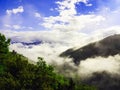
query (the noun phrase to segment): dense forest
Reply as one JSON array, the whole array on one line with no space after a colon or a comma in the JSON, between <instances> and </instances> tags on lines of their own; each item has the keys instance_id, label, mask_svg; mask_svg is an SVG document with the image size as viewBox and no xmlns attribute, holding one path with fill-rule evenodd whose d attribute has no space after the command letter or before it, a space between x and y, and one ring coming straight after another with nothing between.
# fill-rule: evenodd
<instances>
[{"instance_id":1,"label":"dense forest","mask_svg":"<svg viewBox=\"0 0 120 90\"><path fill-rule=\"evenodd\" d=\"M10 39L7 39L4 35L0 34L0 90L95 90L97 89L93 86L91 86L83 84L79 81L73 80L72 78L68 78L59 74L60 73L56 73L53 66L46 64L46 62L42 59L44 58L38 57L38 62L36 64L30 63L28 58L24 57L24 56L19 54L13 50L12 52L9 51Z\"/></svg>"}]
</instances>

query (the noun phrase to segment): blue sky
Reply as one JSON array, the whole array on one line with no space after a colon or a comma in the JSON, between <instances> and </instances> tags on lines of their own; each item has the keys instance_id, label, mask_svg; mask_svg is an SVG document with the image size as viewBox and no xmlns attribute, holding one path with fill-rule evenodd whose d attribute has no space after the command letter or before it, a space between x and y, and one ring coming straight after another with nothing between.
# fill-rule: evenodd
<instances>
[{"instance_id":1,"label":"blue sky","mask_svg":"<svg viewBox=\"0 0 120 90\"><path fill-rule=\"evenodd\" d=\"M35 0L37 1L33 0L0 0L0 16L2 20L3 18L3 22L0 22L3 25L0 27L5 28L3 24L8 24L13 25L15 21L16 23L16 25L25 25L27 27L34 27L32 28L39 30L37 29L42 30L40 29L44 27L41 26L41 27L37 25L35 24L37 24L41 21L37 18L37 20L34 16L35 12L36 13L43 15L44 17L47 16L51 16L51 15L53 16L58 14L58 12L54 12L49 9L54 8L58 7L57 6L54 1L55 0L48 0L47 2L44 0ZM7 23L7 20L6 23L3 23L4 21L3 17L4 19L7 15L6 11L9 10L18 9L16 8L20 7L21 5L24 11L22 12L17 11L19 12L15 14L14 13L10 16L9 17L9 22L10 22L12 23ZM20 22L22 23L19 23Z\"/></svg>"},{"instance_id":2,"label":"blue sky","mask_svg":"<svg viewBox=\"0 0 120 90\"><path fill-rule=\"evenodd\" d=\"M60 16L64 17L69 11L70 15L66 15L68 16L72 15L74 16L89 15L93 14L94 15L101 15L100 11L101 12L104 9L109 9L109 11L115 11L119 6L119 0L75 0L71 1L73 0L0 0L0 19L1 29L22 30L47 30L48 28L44 25L47 17L47 18L49 18L50 20L51 16L55 18ZM58 22L60 22L65 25L65 23L69 23L70 22L56 20L53 24L58 24ZM61 9L61 7L63 8L65 9ZM65 13L62 15L60 14ZM18 11L21 10L23 11ZM76 1L74 2L72 1ZM61 19L63 19L62 17ZM60 4L61 3L63 4Z\"/></svg>"},{"instance_id":3,"label":"blue sky","mask_svg":"<svg viewBox=\"0 0 120 90\"><path fill-rule=\"evenodd\" d=\"M56 3L54 2L61 1L63 0L35 0L37 1L33 0L0 0L0 10L1 10L0 14L5 14L7 9L11 9L16 8L19 6L21 6L25 7L29 5L33 6L36 10L37 11L44 14L46 16L51 16L58 15L57 11L53 10L55 11L53 12L49 9L54 9L58 7ZM102 5L102 7L108 7L112 9L113 7L114 9L115 0L88 0L88 3L93 5L91 6L86 6L84 2L79 2L76 6L78 13L80 12L81 13L87 13L91 11L93 11L93 12L97 10L95 9L99 9Z\"/></svg>"}]
</instances>

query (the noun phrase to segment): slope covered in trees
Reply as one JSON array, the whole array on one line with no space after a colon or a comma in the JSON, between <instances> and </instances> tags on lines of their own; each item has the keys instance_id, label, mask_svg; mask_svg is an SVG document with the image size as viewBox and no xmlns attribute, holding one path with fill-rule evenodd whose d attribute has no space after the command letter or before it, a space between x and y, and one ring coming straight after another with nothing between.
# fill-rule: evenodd
<instances>
[{"instance_id":1,"label":"slope covered in trees","mask_svg":"<svg viewBox=\"0 0 120 90\"><path fill-rule=\"evenodd\" d=\"M27 58L21 55L16 53L15 51L11 52L9 51L10 39L6 39L6 37L4 35L0 34L0 90L97 90L94 87L86 85L81 84L80 82L78 83L69 78L65 78L65 77L56 73L55 73L54 69L51 65L47 65L43 58L38 57L39 61L35 64L29 63Z\"/></svg>"}]
</instances>

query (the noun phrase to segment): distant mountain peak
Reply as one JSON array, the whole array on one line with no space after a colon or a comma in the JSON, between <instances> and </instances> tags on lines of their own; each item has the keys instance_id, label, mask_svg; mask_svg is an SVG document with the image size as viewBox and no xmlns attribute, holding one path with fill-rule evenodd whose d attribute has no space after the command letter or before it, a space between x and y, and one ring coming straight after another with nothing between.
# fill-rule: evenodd
<instances>
[{"instance_id":1,"label":"distant mountain peak","mask_svg":"<svg viewBox=\"0 0 120 90\"><path fill-rule=\"evenodd\" d=\"M87 45L77 49L77 50L72 49L72 48L67 50L59 55L62 57L68 57L73 58L73 60L75 64L79 64L81 60L84 60L88 58L93 58L99 56L103 57L107 57L111 55L112 56L113 56L120 53L120 34L114 34L116 35L109 36L99 41L92 43L91 43Z\"/></svg>"},{"instance_id":2,"label":"distant mountain peak","mask_svg":"<svg viewBox=\"0 0 120 90\"><path fill-rule=\"evenodd\" d=\"M19 41L13 40L12 39L11 44L20 43L27 46L34 45L38 45L42 43L43 42L39 40L35 40L30 42L24 41Z\"/></svg>"}]
</instances>

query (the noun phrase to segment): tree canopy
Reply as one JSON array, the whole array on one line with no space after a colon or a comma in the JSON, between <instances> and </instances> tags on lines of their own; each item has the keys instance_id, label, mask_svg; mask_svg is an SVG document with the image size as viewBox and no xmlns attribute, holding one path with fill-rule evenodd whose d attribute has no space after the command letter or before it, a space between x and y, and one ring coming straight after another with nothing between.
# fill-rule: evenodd
<instances>
[{"instance_id":1,"label":"tree canopy","mask_svg":"<svg viewBox=\"0 0 120 90\"><path fill-rule=\"evenodd\" d=\"M37 64L35 64L29 63L29 60L25 57L24 56L17 53L14 52L16 51L11 52L9 51L10 39L7 39L4 35L0 34L0 90L35 90L96 90L96 88L91 86L79 84L73 81L72 79L68 78L65 77L55 72L53 66L46 64L46 62L42 59L44 58L39 57L38 60Z\"/></svg>"}]
</instances>

